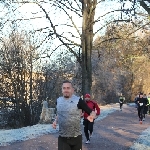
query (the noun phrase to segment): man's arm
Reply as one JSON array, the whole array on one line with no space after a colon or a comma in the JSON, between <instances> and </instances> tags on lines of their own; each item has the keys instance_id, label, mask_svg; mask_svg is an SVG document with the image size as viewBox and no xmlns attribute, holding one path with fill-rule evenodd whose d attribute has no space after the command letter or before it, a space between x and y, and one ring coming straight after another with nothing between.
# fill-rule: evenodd
<instances>
[{"instance_id":1,"label":"man's arm","mask_svg":"<svg viewBox=\"0 0 150 150\"><path fill-rule=\"evenodd\" d=\"M53 128L56 129L58 120L58 119L57 115L52 125Z\"/></svg>"},{"instance_id":2,"label":"man's arm","mask_svg":"<svg viewBox=\"0 0 150 150\"><path fill-rule=\"evenodd\" d=\"M125 96L123 100L125 101Z\"/></svg>"},{"instance_id":3,"label":"man's arm","mask_svg":"<svg viewBox=\"0 0 150 150\"><path fill-rule=\"evenodd\" d=\"M148 98L146 98L146 107L148 104Z\"/></svg>"},{"instance_id":4,"label":"man's arm","mask_svg":"<svg viewBox=\"0 0 150 150\"><path fill-rule=\"evenodd\" d=\"M97 112L96 115L100 115L100 108L97 103L95 103L95 107Z\"/></svg>"},{"instance_id":5,"label":"man's arm","mask_svg":"<svg viewBox=\"0 0 150 150\"><path fill-rule=\"evenodd\" d=\"M52 125L53 128L56 129L58 121L57 111L57 107L56 108L55 106L55 111L56 115L55 119ZM57 105L57 100L55 104L56 104L56 107Z\"/></svg>"},{"instance_id":6,"label":"man's arm","mask_svg":"<svg viewBox=\"0 0 150 150\"><path fill-rule=\"evenodd\" d=\"M78 104L77 105L78 109L83 109L81 110L85 111L89 116L92 111L92 109L90 109L87 105L84 100L81 99L83 98L80 98Z\"/></svg>"},{"instance_id":7,"label":"man's arm","mask_svg":"<svg viewBox=\"0 0 150 150\"><path fill-rule=\"evenodd\" d=\"M94 122L92 121L96 118L96 114L93 110L92 112L92 108L91 110L87 105L84 100L81 99L83 98L80 98L78 104L77 105L78 109L81 109L85 111L89 116L87 118L90 122Z\"/></svg>"},{"instance_id":8,"label":"man's arm","mask_svg":"<svg viewBox=\"0 0 150 150\"><path fill-rule=\"evenodd\" d=\"M119 96L119 103L121 103L120 98Z\"/></svg>"}]
</instances>

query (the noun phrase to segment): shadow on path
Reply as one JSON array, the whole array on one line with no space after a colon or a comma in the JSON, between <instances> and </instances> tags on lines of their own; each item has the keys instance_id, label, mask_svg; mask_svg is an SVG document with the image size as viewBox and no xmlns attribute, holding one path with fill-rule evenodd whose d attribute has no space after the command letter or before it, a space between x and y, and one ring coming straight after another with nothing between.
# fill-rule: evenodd
<instances>
[{"instance_id":1,"label":"shadow on path","mask_svg":"<svg viewBox=\"0 0 150 150\"><path fill-rule=\"evenodd\" d=\"M149 127L150 123L150 116L146 116L146 120L141 126L139 123L137 115L137 111L135 107L133 106L124 105L123 111L119 111L119 108L114 112L110 114L105 118L103 120L95 121L94 128L94 133L92 138L91 139L91 144L85 145L87 144L84 144L86 140L84 134L83 132L83 150L128 150L129 148L138 137L141 133L144 130ZM57 140L58 134L48 134L50 135L45 135L35 138L37 139L26 140L28 141L17 142L7 146L1 147L0 146L0 150L57 150Z\"/></svg>"}]
</instances>

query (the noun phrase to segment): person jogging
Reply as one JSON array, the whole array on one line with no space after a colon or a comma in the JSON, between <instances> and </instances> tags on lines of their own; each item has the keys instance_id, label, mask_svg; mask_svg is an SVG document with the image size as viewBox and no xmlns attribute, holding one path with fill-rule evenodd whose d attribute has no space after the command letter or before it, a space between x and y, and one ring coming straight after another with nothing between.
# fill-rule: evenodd
<instances>
[{"instance_id":1,"label":"person jogging","mask_svg":"<svg viewBox=\"0 0 150 150\"><path fill-rule=\"evenodd\" d=\"M148 101L148 113L150 116L150 92L147 97Z\"/></svg>"},{"instance_id":2,"label":"person jogging","mask_svg":"<svg viewBox=\"0 0 150 150\"><path fill-rule=\"evenodd\" d=\"M138 108L137 99L139 98L140 92L135 96L134 102L135 104L135 108Z\"/></svg>"},{"instance_id":3,"label":"person jogging","mask_svg":"<svg viewBox=\"0 0 150 150\"><path fill-rule=\"evenodd\" d=\"M145 119L148 109L148 99L145 93L143 96L144 100L144 104L143 113L143 121L145 121Z\"/></svg>"},{"instance_id":4,"label":"person jogging","mask_svg":"<svg viewBox=\"0 0 150 150\"><path fill-rule=\"evenodd\" d=\"M121 92L119 99L120 109L121 112L122 110L123 104L125 100L125 98L122 94Z\"/></svg>"},{"instance_id":5,"label":"person jogging","mask_svg":"<svg viewBox=\"0 0 150 150\"><path fill-rule=\"evenodd\" d=\"M52 125L55 130L58 122L59 126L59 130L58 145L58 150L82 150L82 140L81 123L80 125L81 117L81 110L84 110L90 116L86 119L88 119L91 121L93 121L96 116L96 113L90 109L82 98L79 97L73 94L74 92L74 90L71 82L69 81L64 81L62 85L62 94L64 95L58 98L56 103L57 113L56 119L53 123Z\"/></svg>"},{"instance_id":6,"label":"person jogging","mask_svg":"<svg viewBox=\"0 0 150 150\"><path fill-rule=\"evenodd\" d=\"M92 137L93 129L94 122L95 121L91 122L86 118L90 115L88 113L84 112L83 111L83 116L84 118L83 123L84 127L84 131L86 139L87 139L86 144L89 144L90 142L90 138ZM85 94L84 98L86 103L90 109L91 108L94 112L95 111L97 116L100 115L100 109L96 101L92 100L91 101L91 97L90 94Z\"/></svg>"},{"instance_id":7,"label":"person jogging","mask_svg":"<svg viewBox=\"0 0 150 150\"><path fill-rule=\"evenodd\" d=\"M138 115L140 123L141 124L142 124L143 118L144 109L145 103L145 99L143 97L143 93L140 93L138 100L137 98L138 110L137 108L138 112Z\"/></svg>"}]
</instances>

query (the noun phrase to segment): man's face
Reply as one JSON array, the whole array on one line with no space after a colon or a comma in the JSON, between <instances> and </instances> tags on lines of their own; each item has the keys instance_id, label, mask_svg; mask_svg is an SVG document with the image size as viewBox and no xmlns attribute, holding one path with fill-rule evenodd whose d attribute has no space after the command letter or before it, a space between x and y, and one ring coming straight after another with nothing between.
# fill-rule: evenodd
<instances>
[{"instance_id":1,"label":"man's face","mask_svg":"<svg viewBox=\"0 0 150 150\"><path fill-rule=\"evenodd\" d=\"M140 98L144 97L142 96L144 95L140 95Z\"/></svg>"},{"instance_id":2,"label":"man's face","mask_svg":"<svg viewBox=\"0 0 150 150\"><path fill-rule=\"evenodd\" d=\"M73 87L72 87L71 83L63 83L62 88L62 93L65 98L70 98L72 95L74 91Z\"/></svg>"},{"instance_id":3,"label":"man's face","mask_svg":"<svg viewBox=\"0 0 150 150\"><path fill-rule=\"evenodd\" d=\"M85 98L85 101L89 101L91 99L89 98Z\"/></svg>"}]
</instances>

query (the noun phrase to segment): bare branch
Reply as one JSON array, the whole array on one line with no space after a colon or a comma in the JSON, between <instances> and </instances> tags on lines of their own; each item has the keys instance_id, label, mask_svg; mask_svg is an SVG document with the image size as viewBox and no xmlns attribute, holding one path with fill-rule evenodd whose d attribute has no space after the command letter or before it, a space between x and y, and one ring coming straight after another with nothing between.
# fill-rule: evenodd
<instances>
[{"instance_id":1,"label":"bare branch","mask_svg":"<svg viewBox=\"0 0 150 150\"><path fill-rule=\"evenodd\" d=\"M148 7L144 1L140 1L140 6L141 6L146 10L149 15L150 15L150 8ZM150 1L149 2L150 4Z\"/></svg>"},{"instance_id":2,"label":"bare branch","mask_svg":"<svg viewBox=\"0 0 150 150\"><path fill-rule=\"evenodd\" d=\"M76 8L72 7L72 5L69 5L70 6L70 8L66 5L64 3L62 3L62 0L56 0L54 6L57 6L57 7L62 9L64 7L64 8L67 8L69 10L76 13L79 17L82 17L82 15L80 15L80 13L77 12L82 10L77 10ZM70 3L70 1L69 0L65 0L65 2ZM58 4L56 5L56 4ZM62 4L60 5L60 4ZM61 5L63 5L61 6ZM57 5L58 5L58 6ZM63 6L63 7L62 6Z\"/></svg>"},{"instance_id":3,"label":"bare branch","mask_svg":"<svg viewBox=\"0 0 150 150\"><path fill-rule=\"evenodd\" d=\"M150 22L146 23L148 24L145 24L132 32L129 34L128 34L126 38L127 38L134 33L142 28L143 28L148 25L150 25Z\"/></svg>"},{"instance_id":4,"label":"bare branch","mask_svg":"<svg viewBox=\"0 0 150 150\"><path fill-rule=\"evenodd\" d=\"M46 16L46 17L49 21L54 33L59 40L67 47L70 52L74 54L74 56L78 59L76 60L80 60L79 56L73 51L71 47L69 47L69 45L61 39L61 36L57 33L56 29L51 20L51 19L46 11L41 5L37 3L38 6L42 9Z\"/></svg>"},{"instance_id":5,"label":"bare branch","mask_svg":"<svg viewBox=\"0 0 150 150\"><path fill-rule=\"evenodd\" d=\"M69 18L71 20L72 24L76 30L79 35L80 37L81 35L75 23L72 18L72 16L70 16L66 10L65 11L64 7L61 7L58 3L59 6L58 7L62 9L66 14Z\"/></svg>"}]
</instances>

